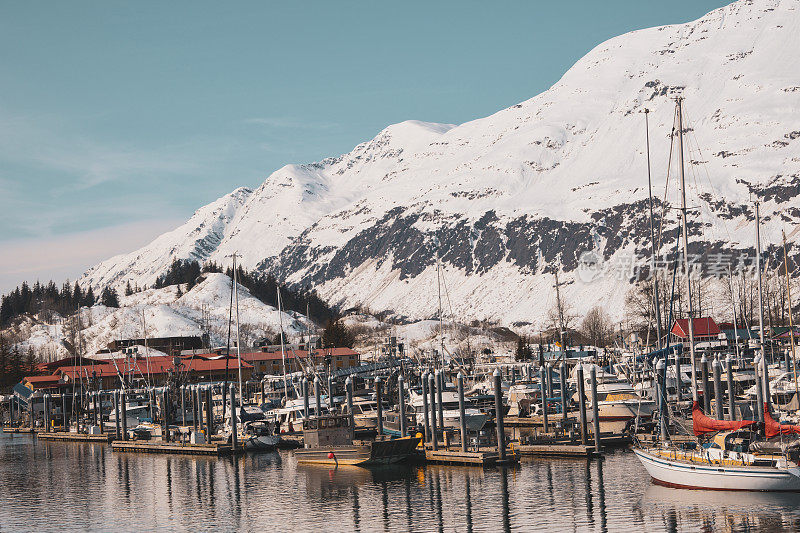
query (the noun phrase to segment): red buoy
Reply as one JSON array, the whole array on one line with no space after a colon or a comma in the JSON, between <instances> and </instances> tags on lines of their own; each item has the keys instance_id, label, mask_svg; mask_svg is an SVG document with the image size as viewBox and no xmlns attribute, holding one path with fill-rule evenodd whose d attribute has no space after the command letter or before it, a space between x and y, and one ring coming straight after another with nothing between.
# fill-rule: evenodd
<instances>
[{"instance_id":1,"label":"red buoy","mask_svg":"<svg viewBox=\"0 0 800 533\"><path fill-rule=\"evenodd\" d=\"M335 456L333 452L329 452L328 457L328 459L334 459L335 457Z\"/></svg>"}]
</instances>

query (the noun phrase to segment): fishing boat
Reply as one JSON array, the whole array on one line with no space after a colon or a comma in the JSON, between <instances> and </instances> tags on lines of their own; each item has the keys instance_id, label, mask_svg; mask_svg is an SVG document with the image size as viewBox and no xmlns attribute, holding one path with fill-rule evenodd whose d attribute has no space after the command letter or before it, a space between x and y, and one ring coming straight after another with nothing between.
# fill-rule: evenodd
<instances>
[{"instance_id":1,"label":"fishing boat","mask_svg":"<svg viewBox=\"0 0 800 533\"><path fill-rule=\"evenodd\" d=\"M277 424L273 421L268 420L266 416L258 405L246 404L237 409L237 442L247 451L267 451L276 449L281 444L281 438L276 432ZM219 433L228 443L232 441L232 430L230 413L228 413Z\"/></svg>"},{"instance_id":2,"label":"fishing boat","mask_svg":"<svg viewBox=\"0 0 800 533\"><path fill-rule=\"evenodd\" d=\"M335 465L353 465L364 466L397 463L408 459L420 442L419 437L409 437L387 440L380 440L363 442L354 440L354 429L349 415L326 415L318 417L311 417L303 422L304 448L293 452L298 463L305 463Z\"/></svg>"},{"instance_id":3,"label":"fishing boat","mask_svg":"<svg viewBox=\"0 0 800 533\"><path fill-rule=\"evenodd\" d=\"M618 377L617 375L605 372L600 367L595 366L596 372L598 407L599 420L604 422L609 421L626 421L638 418L650 418L657 407L655 401L643 398L637 394L633 386L627 381ZM584 364L584 374L585 390L590 391L589 365ZM593 416L591 409L587 414L590 421ZM575 402L579 401L577 393L572 397ZM573 369L573 379L575 379L575 373Z\"/></svg>"},{"instance_id":4,"label":"fishing boat","mask_svg":"<svg viewBox=\"0 0 800 533\"><path fill-rule=\"evenodd\" d=\"M459 401L457 392L448 388L442 391L442 409L444 421L444 427L455 428L460 428L460 418ZM465 420L468 431L478 431L483 428L486 422L489 418L489 414L478 408L473 406L470 399L465 398ZM418 389L411 389L409 393L409 404L416 415L416 423L421 426L424 425L425 413L425 399L423 398L422 391Z\"/></svg>"},{"instance_id":5,"label":"fishing boat","mask_svg":"<svg viewBox=\"0 0 800 533\"><path fill-rule=\"evenodd\" d=\"M800 433L800 426L781 425L773 419L766 408L763 427L767 440L760 437L759 433L761 424L751 420L727 421L711 419L700 410L698 403L694 402L692 414L694 435L699 437L698 442L691 442L678 446L663 442L649 447L638 445L633 450L655 483L671 487L716 490L775 491L800 491L800 441L787 435ZM702 438L709 434L714 434L709 438Z\"/></svg>"}]
</instances>

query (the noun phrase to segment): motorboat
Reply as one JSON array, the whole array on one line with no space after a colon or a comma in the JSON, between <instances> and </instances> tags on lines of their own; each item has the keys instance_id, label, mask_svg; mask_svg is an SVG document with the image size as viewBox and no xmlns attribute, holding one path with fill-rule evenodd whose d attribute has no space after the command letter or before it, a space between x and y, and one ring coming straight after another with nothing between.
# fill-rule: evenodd
<instances>
[{"instance_id":1,"label":"motorboat","mask_svg":"<svg viewBox=\"0 0 800 533\"><path fill-rule=\"evenodd\" d=\"M599 367L595 365L597 386L598 413L600 421L626 421L638 418L647 418L651 417L656 408L656 401L642 398L630 383L614 374L606 372ZM591 404L590 389L590 371L591 365L584 364L583 372L584 376L586 401ZM593 410L587 409L588 420L593 420ZM579 399L576 392L572 399L577 403ZM573 380L577 378L573 368Z\"/></svg>"},{"instance_id":2,"label":"motorboat","mask_svg":"<svg viewBox=\"0 0 800 533\"><path fill-rule=\"evenodd\" d=\"M274 450L280 445L281 439L277 431L278 424L274 421L270 421L258 405L246 404L236 408L237 418L237 441L245 450L258 451ZM223 425L218 432L227 442L232 442L232 431L230 413L228 413Z\"/></svg>"},{"instance_id":3,"label":"motorboat","mask_svg":"<svg viewBox=\"0 0 800 533\"><path fill-rule=\"evenodd\" d=\"M332 415L315 416L303 421L304 448L293 452L298 463L324 464L337 466L346 465L368 466L397 463L408 459L419 444L421 438L414 436L401 438L370 441L354 441L354 428L349 415L331 414Z\"/></svg>"},{"instance_id":4,"label":"motorboat","mask_svg":"<svg viewBox=\"0 0 800 533\"><path fill-rule=\"evenodd\" d=\"M460 428L460 418L459 401L457 392L446 387L442 392L442 409L444 417L444 427L455 428ZM478 431L483 428L486 422L489 418L489 414L478 408L474 407L469 398L465 398L465 420L468 431ZM424 411L425 400L420 389L411 389L409 392L409 404L414 411L417 425L424 425L425 414Z\"/></svg>"}]
</instances>

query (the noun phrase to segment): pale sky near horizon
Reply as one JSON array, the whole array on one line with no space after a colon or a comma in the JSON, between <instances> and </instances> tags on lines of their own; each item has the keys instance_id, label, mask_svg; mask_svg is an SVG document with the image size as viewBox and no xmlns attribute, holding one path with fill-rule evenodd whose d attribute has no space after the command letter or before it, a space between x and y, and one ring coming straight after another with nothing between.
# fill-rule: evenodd
<instances>
[{"instance_id":1,"label":"pale sky near horizon","mask_svg":"<svg viewBox=\"0 0 800 533\"><path fill-rule=\"evenodd\" d=\"M0 294L25 281L74 279L95 262L139 247L188 218L196 209L242 185L254 187L284 164L309 162L347 152L388 125L408 119L462 124L532 97L551 86L580 57L606 39L639 28L690 21L729 2L717 0L632 1L565 1L557 2L225 2L126 2L100 1L0 2Z\"/></svg>"}]
</instances>

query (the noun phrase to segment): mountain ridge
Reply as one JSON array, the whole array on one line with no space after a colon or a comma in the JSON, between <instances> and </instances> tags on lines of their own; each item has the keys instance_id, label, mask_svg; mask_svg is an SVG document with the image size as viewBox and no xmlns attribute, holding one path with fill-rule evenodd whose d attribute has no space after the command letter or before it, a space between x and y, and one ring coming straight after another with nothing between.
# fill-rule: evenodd
<instances>
[{"instance_id":1,"label":"mountain ridge","mask_svg":"<svg viewBox=\"0 0 800 533\"><path fill-rule=\"evenodd\" d=\"M241 188L198 210L188 222L137 251L112 258L88 270L80 282L87 285L149 284L175 259L213 260L220 263L235 250L242 255L242 266L269 272L292 285L311 285L334 305L390 311L409 319L430 317L436 306L436 263L441 262L454 315L505 322L543 322L553 298L552 273L563 272L564 292L579 314L600 303L618 319L622 314L628 280L602 279L586 284L577 275L581 253L595 251L607 262L640 255L649 247L643 108L648 107L657 205L676 205L676 190L662 196L675 96L683 95L688 118L686 159L691 204L701 207L691 226L692 249L746 251L752 247L750 196L762 199L767 240L775 238L780 224L798 224L800 211L792 202L800 193L800 127L790 121L800 106L800 87L791 77L792 51L800 48L800 5L794 0L740 0L692 22L633 31L601 43L579 60L547 91L491 115L455 126L415 121L392 124L348 153L314 163L282 166L255 189ZM672 214L661 251L671 250L676 239ZM788 238L796 241L797 225Z\"/></svg>"}]
</instances>

